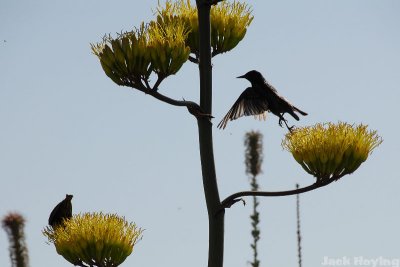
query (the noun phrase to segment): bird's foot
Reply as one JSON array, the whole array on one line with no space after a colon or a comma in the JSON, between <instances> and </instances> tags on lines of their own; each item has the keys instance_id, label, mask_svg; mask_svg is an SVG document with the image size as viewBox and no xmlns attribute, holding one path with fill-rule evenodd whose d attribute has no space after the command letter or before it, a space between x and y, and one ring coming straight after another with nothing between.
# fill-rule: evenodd
<instances>
[{"instance_id":1,"label":"bird's foot","mask_svg":"<svg viewBox=\"0 0 400 267\"><path fill-rule=\"evenodd\" d=\"M287 127L287 120L282 116L280 116L279 119L279 123L280 127L283 127L282 122L284 122Z\"/></svg>"},{"instance_id":2,"label":"bird's foot","mask_svg":"<svg viewBox=\"0 0 400 267\"><path fill-rule=\"evenodd\" d=\"M295 126L293 125L289 127L286 119L282 116L279 118L279 124L282 128L283 127L282 123L283 121L285 125L289 131L289 132L293 132L292 131Z\"/></svg>"},{"instance_id":3,"label":"bird's foot","mask_svg":"<svg viewBox=\"0 0 400 267\"><path fill-rule=\"evenodd\" d=\"M285 119L281 118L279 118L279 126L282 127L284 127L282 125L282 121L285 121Z\"/></svg>"}]
</instances>

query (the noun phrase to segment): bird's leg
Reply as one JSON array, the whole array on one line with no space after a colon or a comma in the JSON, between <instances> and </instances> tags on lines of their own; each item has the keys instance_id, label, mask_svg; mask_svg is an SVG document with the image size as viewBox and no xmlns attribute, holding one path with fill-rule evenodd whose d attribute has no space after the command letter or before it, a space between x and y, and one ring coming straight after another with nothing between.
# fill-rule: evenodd
<instances>
[{"instance_id":1,"label":"bird's leg","mask_svg":"<svg viewBox=\"0 0 400 267\"><path fill-rule=\"evenodd\" d=\"M289 127L287 123L287 121L283 116L283 114L280 114L279 117L279 124L282 128L283 127L282 125L282 121L284 122L286 126L290 133L291 131L292 133L292 130L294 126Z\"/></svg>"},{"instance_id":2,"label":"bird's leg","mask_svg":"<svg viewBox=\"0 0 400 267\"><path fill-rule=\"evenodd\" d=\"M285 122L287 122L285 118L283 117L283 113L278 115L279 117L279 124L282 128L283 126L282 125L282 121L284 121L287 126L287 123Z\"/></svg>"}]
</instances>

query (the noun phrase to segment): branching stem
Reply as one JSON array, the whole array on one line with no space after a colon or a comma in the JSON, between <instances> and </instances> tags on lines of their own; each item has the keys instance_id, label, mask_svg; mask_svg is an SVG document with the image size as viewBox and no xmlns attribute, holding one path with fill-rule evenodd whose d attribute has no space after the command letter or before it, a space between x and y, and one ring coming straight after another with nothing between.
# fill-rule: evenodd
<instances>
[{"instance_id":1,"label":"branching stem","mask_svg":"<svg viewBox=\"0 0 400 267\"><path fill-rule=\"evenodd\" d=\"M198 58L197 58L190 56L189 55L189 59L188 57L189 61L191 61L193 63L198 64L199 62Z\"/></svg>"},{"instance_id":2,"label":"branching stem","mask_svg":"<svg viewBox=\"0 0 400 267\"><path fill-rule=\"evenodd\" d=\"M212 117L211 114L204 112L202 108L196 103L192 101L186 101L185 99L181 100L177 100L169 97L163 94L159 93L158 87L165 78L166 77L159 76L155 84L151 87L148 81L144 78L144 85L141 81L140 86L127 85L138 90L146 94L150 95L159 100L168 104L175 106L183 106L188 108L189 112L197 118L205 118L209 122Z\"/></svg>"},{"instance_id":3,"label":"branching stem","mask_svg":"<svg viewBox=\"0 0 400 267\"><path fill-rule=\"evenodd\" d=\"M253 196L274 197L285 196L298 194L307 192L327 185L340 178L340 177L337 178L324 180L326 181L317 182L311 185L305 187L292 190L282 191L273 192L259 191L244 191L235 193L229 196L221 202L221 209L229 208L232 204L237 202L237 200L236 199L241 197L248 196Z\"/></svg>"}]
</instances>

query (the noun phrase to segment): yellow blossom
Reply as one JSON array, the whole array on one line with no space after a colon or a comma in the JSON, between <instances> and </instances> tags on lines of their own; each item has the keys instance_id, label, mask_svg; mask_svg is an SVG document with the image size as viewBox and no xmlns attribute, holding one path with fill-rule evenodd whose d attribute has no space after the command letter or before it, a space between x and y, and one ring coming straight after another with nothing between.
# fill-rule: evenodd
<instances>
[{"instance_id":1,"label":"yellow blossom","mask_svg":"<svg viewBox=\"0 0 400 267\"><path fill-rule=\"evenodd\" d=\"M353 172L365 161L375 148L382 143L382 138L378 136L376 131L368 130L366 125L351 125L347 123L340 122L336 124L330 123L317 124L313 126L297 128L286 135L281 145L291 153L297 162L309 173L316 177L318 181L324 181L328 179L338 179L343 176Z\"/></svg>"},{"instance_id":2,"label":"yellow blossom","mask_svg":"<svg viewBox=\"0 0 400 267\"><path fill-rule=\"evenodd\" d=\"M189 56L190 48L185 43L188 31L184 23L180 20L171 20L161 25L155 21L146 26L143 22L141 26L133 31L120 34L115 38L106 36L101 43L91 45L93 53L99 58L101 65L107 76L119 85L128 86L143 89L143 85L147 83L152 72L156 73L159 77L163 78L176 73L187 60Z\"/></svg>"},{"instance_id":3,"label":"yellow blossom","mask_svg":"<svg viewBox=\"0 0 400 267\"><path fill-rule=\"evenodd\" d=\"M235 1L232 3L225 1L223 1L212 7L210 15L211 25L211 46L213 50L211 54L215 55L230 51L244 38L248 27L251 23L253 19L250 8L247 4ZM167 0L164 6L159 5L157 12L157 22L162 24L171 20L181 20L185 23L189 30L186 43L190 48L191 52L198 57L199 53L199 31L198 18L196 6L191 4L189 0L178 0L174 2L171 0Z\"/></svg>"},{"instance_id":4,"label":"yellow blossom","mask_svg":"<svg viewBox=\"0 0 400 267\"><path fill-rule=\"evenodd\" d=\"M135 244L141 238L142 230L132 223L128 223L124 218L113 214L93 213L87 213L83 214L75 215L70 219L64 221L63 227L57 227L54 229L51 227L46 227L43 232L50 242L54 244L58 253L63 256L66 260L75 265L84 263L90 266L101 266L108 267L120 265L132 252Z\"/></svg>"},{"instance_id":5,"label":"yellow blossom","mask_svg":"<svg viewBox=\"0 0 400 267\"><path fill-rule=\"evenodd\" d=\"M138 28L133 31L120 34L115 39L110 36L105 36L101 42L96 44L91 44L92 52L99 58L101 65L107 76L113 80L116 84L137 87L141 86L140 82L142 78L146 80L149 78L152 70L150 66L151 61L149 52L147 48L148 40L147 27L143 24Z\"/></svg>"},{"instance_id":6,"label":"yellow blossom","mask_svg":"<svg viewBox=\"0 0 400 267\"><path fill-rule=\"evenodd\" d=\"M211 20L211 43L213 50L213 54L217 54L227 52L233 49L244 37L248 27L251 23L253 19L250 9L247 4L235 1L232 3L225 1L223 1L212 8L210 16Z\"/></svg>"},{"instance_id":7,"label":"yellow blossom","mask_svg":"<svg viewBox=\"0 0 400 267\"><path fill-rule=\"evenodd\" d=\"M174 19L162 24L155 22L151 22L148 29L148 48L150 51L152 66L155 72L165 77L172 74L175 74L187 60L189 56L190 49L185 42L188 34L188 30L185 24L180 20Z\"/></svg>"}]
</instances>

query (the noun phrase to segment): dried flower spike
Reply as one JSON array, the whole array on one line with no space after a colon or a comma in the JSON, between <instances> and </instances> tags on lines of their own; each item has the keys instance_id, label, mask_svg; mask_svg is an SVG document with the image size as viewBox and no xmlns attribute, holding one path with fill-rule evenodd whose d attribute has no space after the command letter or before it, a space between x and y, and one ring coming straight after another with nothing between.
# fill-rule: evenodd
<instances>
[{"instance_id":1,"label":"dried flower spike","mask_svg":"<svg viewBox=\"0 0 400 267\"><path fill-rule=\"evenodd\" d=\"M2 220L2 226L6 232L8 236L9 240L9 249L11 261L11 266L22 267L29 267L29 262L28 251L24 233L24 229L25 221L24 217L18 213L11 212L5 216Z\"/></svg>"}]
</instances>

